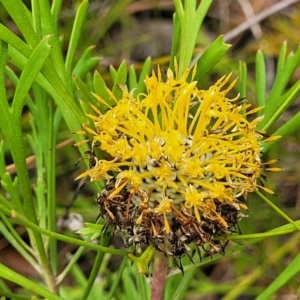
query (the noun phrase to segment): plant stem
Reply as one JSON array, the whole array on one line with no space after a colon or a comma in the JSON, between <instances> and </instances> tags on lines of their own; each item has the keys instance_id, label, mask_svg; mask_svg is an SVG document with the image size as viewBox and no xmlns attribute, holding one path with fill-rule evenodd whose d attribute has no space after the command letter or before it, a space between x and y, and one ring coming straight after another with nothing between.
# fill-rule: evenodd
<instances>
[{"instance_id":1,"label":"plant stem","mask_svg":"<svg viewBox=\"0 0 300 300\"><path fill-rule=\"evenodd\" d=\"M166 285L168 269L168 260L162 253L158 252L155 253L154 263L154 267L152 283L151 292L151 299L154 300L163 300L164 298L164 294Z\"/></svg>"},{"instance_id":2,"label":"plant stem","mask_svg":"<svg viewBox=\"0 0 300 300\"><path fill-rule=\"evenodd\" d=\"M38 226L30 221L25 217L21 215L16 211L12 210L10 211L7 207L0 204L0 212L2 212L7 216L12 217L15 221L16 222L21 225L32 230L33 232L36 231L51 238L54 238L68 243L86 247L95 250L102 252L109 253L116 255L124 256L128 257L128 252L126 251L116 249L112 248L109 248L97 245L90 242L81 240L64 235L56 233Z\"/></svg>"}]
</instances>

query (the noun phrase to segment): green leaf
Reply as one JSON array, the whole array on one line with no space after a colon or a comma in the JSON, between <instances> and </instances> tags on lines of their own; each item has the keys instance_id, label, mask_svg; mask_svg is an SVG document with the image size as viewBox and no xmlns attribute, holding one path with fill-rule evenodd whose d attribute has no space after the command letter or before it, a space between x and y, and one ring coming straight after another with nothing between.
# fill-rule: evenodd
<instances>
[{"instance_id":1,"label":"green leaf","mask_svg":"<svg viewBox=\"0 0 300 300\"><path fill-rule=\"evenodd\" d=\"M51 64L51 62L47 60L44 66L41 71L42 73L38 74L36 78L36 82L48 93L53 97L59 107L68 126L72 132L77 131L86 118L84 114L80 109L77 99L75 102L74 95L66 87ZM10 62L21 70L26 66L27 60L23 55L14 48L9 47L9 54ZM0 101L4 98L0 97Z\"/></svg>"},{"instance_id":2,"label":"green leaf","mask_svg":"<svg viewBox=\"0 0 300 300\"><path fill-rule=\"evenodd\" d=\"M197 270L195 267L194 269L188 270L181 279L180 282L175 291L173 289L172 293L173 292L172 298L168 298L174 300L180 299L183 299L188 288L191 282L194 277L195 273Z\"/></svg>"},{"instance_id":3,"label":"green leaf","mask_svg":"<svg viewBox=\"0 0 300 300\"><path fill-rule=\"evenodd\" d=\"M18 77L12 69L8 66L6 66L6 73L9 79L10 79L14 86L18 86L17 85L19 81L19 79ZM30 96L31 95L27 94L25 101L28 106L30 110L33 114L38 114L37 108Z\"/></svg>"},{"instance_id":4,"label":"green leaf","mask_svg":"<svg viewBox=\"0 0 300 300\"><path fill-rule=\"evenodd\" d=\"M92 56L92 52L95 47L93 46L89 46L80 57L75 67L74 68L72 73L82 79L87 75L87 73L94 69L98 64L101 58L99 57L94 57Z\"/></svg>"},{"instance_id":5,"label":"green leaf","mask_svg":"<svg viewBox=\"0 0 300 300\"><path fill-rule=\"evenodd\" d=\"M22 73L16 89L11 110L13 114L18 119L21 115L22 111L25 100L33 82L43 66L47 58L50 53L52 46L48 43L52 36L46 36L37 46L29 58L26 64Z\"/></svg>"},{"instance_id":6,"label":"green leaf","mask_svg":"<svg viewBox=\"0 0 300 300\"><path fill-rule=\"evenodd\" d=\"M0 208L3 207L4 207L10 211L13 209L11 203L5 198L4 197L1 193L0 195ZM3 183L1 182L0 182L1 184Z\"/></svg>"},{"instance_id":7,"label":"green leaf","mask_svg":"<svg viewBox=\"0 0 300 300\"><path fill-rule=\"evenodd\" d=\"M244 99L247 95L247 67L246 63L240 61L239 64L239 88L240 98Z\"/></svg>"},{"instance_id":8,"label":"green leaf","mask_svg":"<svg viewBox=\"0 0 300 300\"><path fill-rule=\"evenodd\" d=\"M66 63L65 61L66 70L69 76L71 75L73 62L74 60L76 49L79 42L80 37L83 25L85 21L87 13L88 5L88 1L84 0L79 6L76 14L72 29L72 31L69 43L68 51L66 57Z\"/></svg>"},{"instance_id":9,"label":"green leaf","mask_svg":"<svg viewBox=\"0 0 300 300\"><path fill-rule=\"evenodd\" d=\"M299 65L300 61L300 48L299 46L296 52L297 53L290 53L281 69L278 69L272 89L268 98L269 103L271 101L275 103L278 96L282 94L290 79L292 75L296 69Z\"/></svg>"},{"instance_id":10,"label":"green leaf","mask_svg":"<svg viewBox=\"0 0 300 300\"><path fill-rule=\"evenodd\" d=\"M74 75L74 80L77 87L77 90L82 98L83 101L87 103L95 103L95 99L91 92L87 86L79 77L75 76Z\"/></svg>"},{"instance_id":11,"label":"green leaf","mask_svg":"<svg viewBox=\"0 0 300 300\"><path fill-rule=\"evenodd\" d=\"M37 262L36 261L24 248L22 244L19 242L20 238L18 235L18 234L12 226L11 224L9 225L13 228L11 229L14 230L15 236L10 232L9 231L7 227L0 221L0 230L3 235L13 248L30 264L33 268L36 267ZM17 235L18 239L16 237ZM24 243L24 242L25 241L21 242ZM1 216L2 218L2 213Z\"/></svg>"},{"instance_id":12,"label":"green leaf","mask_svg":"<svg viewBox=\"0 0 300 300\"><path fill-rule=\"evenodd\" d=\"M170 64L169 66L171 70L174 70L174 61L175 57L177 57L178 48L180 36L180 21L177 13L174 13L173 18L173 33L171 50L170 59Z\"/></svg>"},{"instance_id":13,"label":"green leaf","mask_svg":"<svg viewBox=\"0 0 300 300\"><path fill-rule=\"evenodd\" d=\"M121 86L123 86L126 84L127 76L127 65L125 61L125 59L120 65L116 74L113 87L112 92L117 99L119 99L122 97L123 91L122 92Z\"/></svg>"},{"instance_id":14,"label":"green leaf","mask_svg":"<svg viewBox=\"0 0 300 300\"><path fill-rule=\"evenodd\" d=\"M284 66L286 60L287 52L287 43L288 42L284 41L281 46L278 58L277 67L276 73L280 72L280 70L282 70Z\"/></svg>"},{"instance_id":15,"label":"green leaf","mask_svg":"<svg viewBox=\"0 0 300 300\"><path fill-rule=\"evenodd\" d=\"M84 107L85 114L86 113L92 114L93 113L93 109L92 111L90 104L95 104L96 101L94 96L91 93L87 86L79 77L75 76L74 75L74 80L78 91L83 101L84 102L81 102L82 107Z\"/></svg>"},{"instance_id":16,"label":"green leaf","mask_svg":"<svg viewBox=\"0 0 300 300\"><path fill-rule=\"evenodd\" d=\"M35 32L30 19L30 16L26 7L22 1L10 0L1 0L1 2L5 8L16 24L18 28L31 48L35 48L35 47L38 43L38 38Z\"/></svg>"},{"instance_id":17,"label":"green leaf","mask_svg":"<svg viewBox=\"0 0 300 300\"><path fill-rule=\"evenodd\" d=\"M231 45L227 44L223 42L223 36L219 36L212 44L208 46L208 47L201 56L197 62L197 69L195 77L195 80L200 81L216 64L227 52Z\"/></svg>"},{"instance_id":18,"label":"green leaf","mask_svg":"<svg viewBox=\"0 0 300 300\"><path fill-rule=\"evenodd\" d=\"M128 81L129 89L130 91L137 88L138 83L137 81L137 77L135 69L133 65L132 64L129 68L129 72L128 77L129 77Z\"/></svg>"},{"instance_id":19,"label":"green leaf","mask_svg":"<svg viewBox=\"0 0 300 300\"><path fill-rule=\"evenodd\" d=\"M0 179L6 172L7 174L6 167L5 154L4 141L2 140L0 140Z\"/></svg>"},{"instance_id":20,"label":"green leaf","mask_svg":"<svg viewBox=\"0 0 300 300\"><path fill-rule=\"evenodd\" d=\"M91 241L96 239L100 237L102 229L103 229L103 225L92 223L85 223L83 228L82 228L76 232L84 237L88 237L88 240Z\"/></svg>"},{"instance_id":21,"label":"green leaf","mask_svg":"<svg viewBox=\"0 0 300 300\"><path fill-rule=\"evenodd\" d=\"M281 96L278 96L276 104L275 103L272 107L268 101L266 104L266 109L267 111L271 111L274 113L271 115L268 114L265 118L268 118L268 122L263 122L264 126L263 126L263 130L267 130L277 119L278 117L282 115L282 114L288 106L296 100L300 94L300 80L298 80L286 93ZM274 106L277 108L276 111L275 109L274 111ZM261 123L259 127L260 128L262 127ZM299 128L299 125L294 128Z\"/></svg>"},{"instance_id":22,"label":"green leaf","mask_svg":"<svg viewBox=\"0 0 300 300\"><path fill-rule=\"evenodd\" d=\"M119 286L122 279L123 273L127 266L127 258L123 258L122 262L119 268L118 269L117 276L112 285L109 291L109 295L105 298L108 300L112 299L118 287ZM130 299L138 299L136 298L127 298Z\"/></svg>"},{"instance_id":23,"label":"green leaf","mask_svg":"<svg viewBox=\"0 0 300 300\"><path fill-rule=\"evenodd\" d=\"M187 69L191 61L198 34L203 21L209 8L212 3L212 0L202 0L199 5L195 12L196 0L184 1L184 11L181 0L174 0L174 4L180 21L181 28L180 32L179 55L179 77Z\"/></svg>"},{"instance_id":24,"label":"green leaf","mask_svg":"<svg viewBox=\"0 0 300 300\"><path fill-rule=\"evenodd\" d=\"M55 27L55 31L57 34L57 28L59 24L59 14L61 10L62 4L62 0L53 0L52 3L51 12L53 19L53 23Z\"/></svg>"},{"instance_id":25,"label":"green leaf","mask_svg":"<svg viewBox=\"0 0 300 300\"><path fill-rule=\"evenodd\" d=\"M60 273L56 278L56 284L59 285L67 275L80 258L84 251L85 251L85 247L81 246L82 247L78 247L75 253L73 253L71 258L68 262L67 266L65 266L64 270L60 272Z\"/></svg>"},{"instance_id":26,"label":"green leaf","mask_svg":"<svg viewBox=\"0 0 300 300\"><path fill-rule=\"evenodd\" d=\"M115 82L116 81L117 73L116 69L112 66L110 66L109 69L110 74L113 81Z\"/></svg>"},{"instance_id":27,"label":"green leaf","mask_svg":"<svg viewBox=\"0 0 300 300\"><path fill-rule=\"evenodd\" d=\"M144 81L147 75L150 75L152 64L151 59L149 56L145 61L143 65L143 67L141 73L140 72L137 88L136 93L133 94L136 95L140 93L145 92L145 85Z\"/></svg>"},{"instance_id":28,"label":"green leaf","mask_svg":"<svg viewBox=\"0 0 300 300\"><path fill-rule=\"evenodd\" d=\"M152 65L151 62L151 58L149 57L144 61L142 69L139 76L138 81L137 78L136 72L133 65L129 69L129 89L130 91L134 90L133 93L134 97L135 97L139 94L145 92L145 84L144 79L145 81L146 76L150 74Z\"/></svg>"},{"instance_id":29,"label":"green leaf","mask_svg":"<svg viewBox=\"0 0 300 300\"><path fill-rule=\"evenodd\" d=\"M275 279L255 300L266 300L271 298L269 297L273 294L283 286L286 282L292 278L298 273L300 272L300 252L288 265L281 274L278 275Z\"/></svg>"},{"instance_id":30,"label":"green leaf","mask_svg":"<svg viewBox=\"0 0 300 300\"><path fill-rule=\"evenodd\" d=\"M298 130L299 130L300 118L300 112L297 113L297 114L290 119L288 121L272 134L274 136L279 136L286 137L292 134ZM271 147L283 139L278 139L276 140L271 142L265 143L262 146L264 150L264 152L267 152Z\"/></svg>"},{"instance_id":31,"label":"green leaf","mask_svg":"<svg viewBox=\"0 0 300 300\"><path fill-rule=\"evenodd\" d=\"M129 263L128 264L123 273L123 282L125 293L125 299L141 299L140 294L137 289L136 287L136 283L134 280L134 278L131 273L131 269Z\"/></svg>"},{"instance_id":32,"label":"green leaf","mask_svg":"<svg viewBox=\"0 0 300 300\"><path fill-rule=\"evenodd\" d=\"M84 274L82 269L76 264L75 263L72 267L71 272L72 276L76 282L76 286L78 286L82 289L81 290L85 288L87 284L87 280Z\"/></svg>"},{"instance_id":33,"label":"green leaf","mask_svg":"<svg viewBox=\"0 0 300 300\"><path fill-rule=\"evenodd\" d=\"M72 84L71 77L67 73L65 67L62 51L61 40L60 42L58 31L57 33L57 28L53 21L53 17L51 13L50 5L49 1L45 0L39 0L41 19L42 24L41 25L43 37L50 34L53 35L53 49L50 54L51 66L57 73L60 78L64 84L68 89L71 89L71 82Z\"/></svg>"},{"instance_id":34,"label":"green leaf","mask_svg":"<svg viewBox=\"0 0 300 300\"><path fill-rule=\"evenodd\" d=\"M18 183L18 180L16 176L13 182L11 175L7 172L6 172L2 174L0 183L4 190L9 194L11 199L10 202L9 202L12 207L20 212L24 213L24 209L23 204L21 200L20 195L17 189L16 188L16 183Z\"/></svg>"},{"instance_id":35,"label":"green leaf","mask_svg":"<svg viewBox=\"0 0 300 300\"><path fill-rule=\"evenodd\" d=\"M263 53L259 50L256 55L255 66L255 91L256 103L257 107L260 107L265 105L266 91L266 70L264 57ZM258 113L258 116L262 115L264 111L260 110Z\"/></svg>"},{"instance_id":36,"label":"green leaf","mask_svg":"<svg viewBox=\"0 0 300 300\"><path fill-rule=\"evenodd\" d=\"M23 205L26 215L34 224L38 224L32 193L32 189L29 178L28 169L26 163L25 151L22 134L20 123L23 106L28 92L32 84L43 65L50 52L51 48L48 42L51 36L46 36L36 47L27 61L25 65L16 89L11 109L9 110L5 97L3 107L4 114L0 119L0 125L4 136L8 145L15 164L17 173L19 180L20 190L23 200ZM35 240L33 241L37 248L40 260L45 268L46 270L48 268L45 250L41 235L36 231L34 231L32 236ZM2 43L1 48L2 55L5 56L3 49L4 43ZM0 70L3 70L2 60L0 66ZM22 213L22 208L18 211ZM2 83L0 88L2 89Z\"/></svg>"},{"instance_id":37,"label":"green leaf","mask_svg":"<svg viewBox=\"0 0 300 300\"><path fill-rule=\"evenodd\" d=\"M40 1L38 0L33 0L32 3L32 12L33 26L37 36L40 41L42 38L41 14Z\"/></svg>"},{"instance_id":38,"label":"green leaf","mask_svg":"<svg viewBox=\"0 0 300 300\"><path fill-rule=\"evenodd\" d=\"M139 292L139 299L150 300L151 298L150 293L150 286L146 280L147 279L143 276L137 276L137 288Z\"/></svg>"},{"instance_id":39,"label":"green leaf","mask_svg":"<svg viewBox=\"0 0 300 300\"><path fill-rule=\"evenodd\" d=\"M6 27L1 24L0 25L0 38L14 48L24 55L24 56L28 58L31 54L32 53L32 49L25 43L16 35Z\"/></svg>"},{"instance_id":40,"label":"green leaf","mask_svg":"<svg viewBox=\"0 0 300 300\"><path fill-rule=\"evenodd\" d=\"M86 284L85 287L83 294L81 298L83 300L87 300L92 289L94 285L99 272L99 270L102 264L105 252L97 252L95 259L93 263L93 266ZM110 236L108 235L104 235L100 241L100 245L103 246L108 246L110 240Z\"/></svg>"},{"instance_id":41,"label":"green leaf","mask_svg":"<svg viewBox=\"0 0 300 300\"><path fill-rule=\"evenodd\" d=\"M23 276L15 272L2 264L0 264L0 277L1 277L17 284L29 290L33 293L35 293L49 299L54 300L61 300L64 299L60 297L51 292L46 288L39 284L34 281L30 280Z\"/></svg>"},{"instance_id":42,"label":"green leaf","mask_svg":"<svg viewBox=\"0 0 300 300\"><path fill-rule=\"evenodd\" d=\"M299 46L295 54L290 53L284 63L279 63L282 64L281 69L277 68L277 73L273 85L272 89L268 98L266 101L266 105L263 112L265 117L261 123L259 124L258 129L262 129L266 130L271 126L282 112L294 99L290 97L288 100L286 97L280 97L285 91L287 85L292 75L300 63L300 48ZM283 57L281 60L283 61Z\"/></svg>"},{"instance_id":43,"label":"green leaf","mask_svg":"<svg viewBox=\"0 0 300 300\"><path fill-rule=\"evenodd\" d=\"M0 39L0 101L1 113L0 124L0 128L2 128L2 126L8 126L5 124L9 121L8 117L9 113L9 108L8 108L6 91L5 78L5 73L7 60L8 48L8 44Z\"/></svg>"},{"instance_id":44,"label":"green leaf","mask_svg":"<svg viewBox=\"0 0 300 300\"><path fill-rule=\"evenodd\" d=\"M94 74L93 81L93 86L96 94L98 95L106 101L109 105L113 105L114 101L111 100L109 95L107 91L107 87L105 82L102 76L99 72L96 71ZM98 102L97 107L99 107L101 112L104 112L107 108L107 107L102 105L99 103Z\"/></svg>"}]
</instances>

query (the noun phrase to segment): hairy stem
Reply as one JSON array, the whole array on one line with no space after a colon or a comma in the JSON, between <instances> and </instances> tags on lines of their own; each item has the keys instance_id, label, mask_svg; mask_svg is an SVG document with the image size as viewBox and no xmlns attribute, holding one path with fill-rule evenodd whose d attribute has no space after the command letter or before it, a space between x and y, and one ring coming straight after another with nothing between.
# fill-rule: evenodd
<instances>
[{"instance_id":1,"label":"hairy stem","mask_svg":"<svg viewBox=\"0 0 300 300\"><path fill-rule=\"evenodd\" d=\"M163 300L164 298L164 294L166 285L168 270L168 260L162 253L158 252L155 253L154 263L154 267L152 283L151 292L151 299L154 300Z\"/></svg>"}]
</instances>

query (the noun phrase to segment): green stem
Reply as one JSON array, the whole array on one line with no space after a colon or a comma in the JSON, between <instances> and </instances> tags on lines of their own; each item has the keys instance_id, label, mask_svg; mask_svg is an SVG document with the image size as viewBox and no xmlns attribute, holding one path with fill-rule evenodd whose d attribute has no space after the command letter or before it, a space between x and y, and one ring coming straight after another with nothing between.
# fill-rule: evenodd
<instances>
[{"instance_id":1,"label":"green stem","mask_svg":"<svg viewBox=\"0 0 300 300\"><path fill-rule=\"evenodd\" d=\"M20 243L19 239L21 239L22 238L17 239L11 232L9 232L8 228L4 226L4 225L0 220L0 231L5 238L9 243L25 260L38 272L40 271L36 260L32 254L27 252L23 245L24 243L25 242ZM5 215L1 214L1 218L2 217Z\"/></svg>"},{"instance_id":2,"label":"green stem","mask_svg":"<svg viewBox=\"0 0 300 300\"><path fill-rule=\"evenodd\" d=\"M86 247L97 251L109 253L116 255L124 256L128 256L129 252L101 246L88 242L69 237L48 230L40 227L19 214L19 213L15 211L11 211L2 205L0 205L0 211L1 211L7 215L13 217L16 222L23 226L39 233L55 239L63 241L68 243Z\"/></svg>"},{"instance_id":3,"label":"green stem","mask_svg":"<svg viewBox=\"0 0 300 300\"><path fill-rule=\"evenodd\" d=\"M123 272L126 268L128 266L126 257L124 258L118 270L117 275L117 276L114 281L110 289L109 293L107 297L107 300L114 299L114 296L117 289L120 284L120 281L122 284Z\"/></svg>"},{"instance_id":4,"label":"green stem","mask_svg":"<svg viewBox=\"0 0 300 300\"><path fill-rule=\"evenodd\" d=\"M256 189L256 194L260 197L270 206L280 215L290 223L294 225L296 229L300 231L300 226L288 216L273 203L266 197L260 192L257 190Z\"/></svg>"},{"instance_id":5,"label":"green stem","mask_svg":"<svg viewBox=\"0 0 300 300\"><path fill-rule=\"evenodd\" d=\"M81 299L84 300L88 299L88 297L94 284L95 280L98 275L99 270L103 260L105 252L98 252L94 261L93 266L93 267L89 276L87 285L85 289L84 293ZM110 240L110 236L106 236L101 239L101 246L106 246L108 245Z\"/></svg>"},{"instance_id":6,"label":"green stem","mask_svg":"<svg viewBox=\"0 0 300 300\"><path fill-rule=\"evenodd\" d=\"M234 235L226 236L226 240L253 240L264 239L264 238L276 236L289 234L290 233L295 232L300 225L299 226L300 222L299 220L293 223L296 223L294 224L287 224L271 230L267 232L263 233L250 234L246 235ZM214 239L218 240L223 239L225 238L221 236Z\"/></svg>"}]
</instances>

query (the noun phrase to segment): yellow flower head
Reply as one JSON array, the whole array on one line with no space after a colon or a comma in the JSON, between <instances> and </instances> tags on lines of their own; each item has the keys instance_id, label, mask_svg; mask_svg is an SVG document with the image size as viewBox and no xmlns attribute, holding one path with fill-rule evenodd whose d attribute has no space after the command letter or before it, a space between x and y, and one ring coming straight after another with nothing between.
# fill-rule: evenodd
<instances>
[{"instance_id":1,"label":"yellow flower head","mask_svg":"<svg viewBox=\"0 0 300 300\"><path fill-rule=\"evenodd\" d=\"M90 116L94 122L94 129L84 127L85 131L93 135L92 145L104 151L112 158L105 160L96 160L92 168L78 177L90 176L91 181L106 180L106 186L97 199L107 226L112 224L117 229L125 232L125 246L133 245L141 252L140 245L152 243L167 255L179 258L188 252L188 245L193 242L198 246L210 244L210 252L223 252L224 243L212 241L214 237L225 232L232 232L241 216L240 209L246 207L241 200L258 187L257 182L265 168L260 158L261 145L264 135L256 130L256 125L261 121L261 117L249 122L245 116L255 113L258 109L246 112L251 105L240 101L238 97L230 99L226 96L237 80L228 85L230 75L223 77L207 90L198 89L196 81L187 82L190 71L188 70L179 78L171 70L167 71L166 81L162 77L158 68L158 73L146 78L145 82L147 90L145 94L139 94L136 98L124 86L122 98L118 100L109 92L111 97L115 102L115 106L110 106L100 97L95 95L99 102L106 105L108 110L102 114L96 107L92 106L95 114Z\"/></svg>"}]
</instances>

